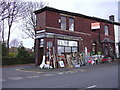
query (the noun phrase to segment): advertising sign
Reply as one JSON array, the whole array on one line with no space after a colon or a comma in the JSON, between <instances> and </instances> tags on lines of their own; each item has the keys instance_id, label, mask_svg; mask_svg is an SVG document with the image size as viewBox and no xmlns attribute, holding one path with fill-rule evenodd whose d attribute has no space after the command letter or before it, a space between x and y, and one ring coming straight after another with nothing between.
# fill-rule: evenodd
<instances>
[{"instance_id":1,"label":"advertising sign","mask_svg":"<svg viewBox=\"0 0 120 90\"><path fill-rule=\"evenodd\" d=\"M91 29L100 29L100 23L98 22L94 23L91 23Z\"/></svg>"}]
</instances>

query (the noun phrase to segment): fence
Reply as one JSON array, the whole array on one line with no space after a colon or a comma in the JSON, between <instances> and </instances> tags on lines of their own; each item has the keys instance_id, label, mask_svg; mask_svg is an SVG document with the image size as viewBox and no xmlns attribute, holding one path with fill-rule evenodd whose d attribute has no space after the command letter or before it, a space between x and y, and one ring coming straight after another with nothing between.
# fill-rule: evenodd
<instances>
[{"instance_id":1,"label":"fence","mask_svg":"<svg viewBox=\"0 0 120 90\"><path fill-rule=\"evenodd\" d=\"M35 58L2 58L2 65L10 65L23 64L27 64L34 63L35 62Z\"/></svg>"}]
</instances>

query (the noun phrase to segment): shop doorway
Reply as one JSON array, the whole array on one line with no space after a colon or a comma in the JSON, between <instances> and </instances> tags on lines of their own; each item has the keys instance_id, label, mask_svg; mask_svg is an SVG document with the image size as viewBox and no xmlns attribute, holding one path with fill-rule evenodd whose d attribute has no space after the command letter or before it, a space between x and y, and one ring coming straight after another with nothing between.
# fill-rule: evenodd
<instances>
[{"instance_id":1,"label":"shop doorway","mask_svg":"<svg viewBox=\"0 0 120 90\"><path fill-rule=\"evenodd\" d=\"M44 51L43 47L40 47L40 54L38 55L40 55L39 59L41 59L39 61L41 62L39 64L43 63L42 62Z\"/></svg>"}]
</instances>

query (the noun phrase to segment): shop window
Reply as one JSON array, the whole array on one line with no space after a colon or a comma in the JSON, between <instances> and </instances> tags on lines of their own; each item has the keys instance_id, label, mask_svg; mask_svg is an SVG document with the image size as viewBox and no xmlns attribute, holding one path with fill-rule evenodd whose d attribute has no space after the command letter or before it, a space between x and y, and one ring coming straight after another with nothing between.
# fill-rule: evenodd
<instances>
[{"instance_id":1,"label":"shop window","mask_svg":"<svg viewBox=\"0 0 120 90\"><path fill-rule=\"evenodd\" d=\"M44 41L44 39L40 39L40 47L43 47Z\"/></svg>"},{"instance_id":2,"label":"shop window","mask_svg":"<svg viewBox=\"0 0 120 90\"><path fill-rule=\"evenodd\" d=\"M78 52L78 51L77 47L72 47L72 52Z\"/></svg>"},{"instance_id":3,"label":"shop window","mask_svg":"<svg viewBox=\"0 0 120 90\"><path fill-rule=\"evenodd\" d=\"M47 41L47 47L51 48L52 46L53 48L53 43L49 41L48 43Z\"/></svg>"},{"instance_id":4,"label":"shop window","mask_svg":"<svg viewBox=\"0 0 120 90\"><path fill-rule=\"evenodd\" d=\"M66 29L66 17L62 16L61 17L61 29L67 30Z\"/></svg>"},{"instance_id":5,"label":"shop window","mask_svg":"<svg viewBox=\"0 0 120 90\"><path fill-rule=\"evenodd\" d=\"M62 55L60 54L64 53L64 47L60 46L58 46L58 55Z\"/></svg>"},{"instance_id":6,"label":"shop window","mask_svg":"<svg viewBox=\"0 0 120 90\"><path fill-rule=\"evenodd\" d=\"M69 18L69 29L70 31L74 31L74 19L73 18Z\"/></svg>"},{"instance_id":7,"label":"shop window","mask_svg":"<svg viewBox=\"0 0 120 90\"><path fill-rule=\"evenodd\" d=\"M68 41L66 40L58 40L58 45L64 46L68 46Z\"/></svg>"},{"instance_id":8,"label":"shop window","mask_svg":"<svg viewBox=\"0 0 120 90\"><path fill-rule=\"evenodd\" d=\"M77 46L77 42L75 41L69 41L69 46Z\"/></svg>"},{"instance_id":9,"label":"shop window","mask_svg":"<svg viewBox=\"0 0 120 90\"><path fill-rule=\"evenodd\" d=\"M71 47L65 47L65 52L71 52Z\"/></svg>"},{"instance_id":10,"label":"shop window","mask_svg":"<svg viewBox=\"0 0 120 90\"><path fill-rule=\"evenodd\" d=\"M63 40L58 40L58 55L60 55L64 53L68 53L69 52L70 53L79 51L78 50L78 48L77 41L73 41Z\"/></svg>"},{"instance_id":11,"label":"shop window","mask_svg":"<svg viewBox=\"0 0 120 90\"><path fill-rule=\"evenodd\" d=\"M106 24L104 28L105 35L109 35L109 28Z\"/></svg>"}]
</instances>

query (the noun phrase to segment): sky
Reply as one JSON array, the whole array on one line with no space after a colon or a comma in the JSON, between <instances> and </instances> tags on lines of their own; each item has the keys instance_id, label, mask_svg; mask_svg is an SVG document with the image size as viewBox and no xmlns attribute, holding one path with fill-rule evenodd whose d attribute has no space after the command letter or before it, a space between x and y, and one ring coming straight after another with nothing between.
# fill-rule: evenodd
<instances>
[{"instance_id":1,"label":"sky","mask_svg":"<svg viewBox=\"0 0 120 90\"><path fill-rule=\"evenodd\" d=\"M105 19L109 19L110 14L111 15L114 15L115 17L115 21L118 21L118 1L120 1L120 0L42 0L44 2L48 3L48 6L58 9L67 11L72 12L83 14L88 16L92 16L101 18ZM17 39L18 37L18 39L23 41L23 45L28 48L30 48L34 46L34 40L30 39L25 39L21 38L22 33L21 35L18 29L16 32L14 29L13 33L13 37L11 34L11 40L16 37ZM34 2L38 2L41 0L35 0L34 1ZM24 0L28 2L29 1L33 1L33 0ZM14 28L20 29L16 26ZM117 31L116 32L117 34Z\"/></svg>"}]
</instances>

